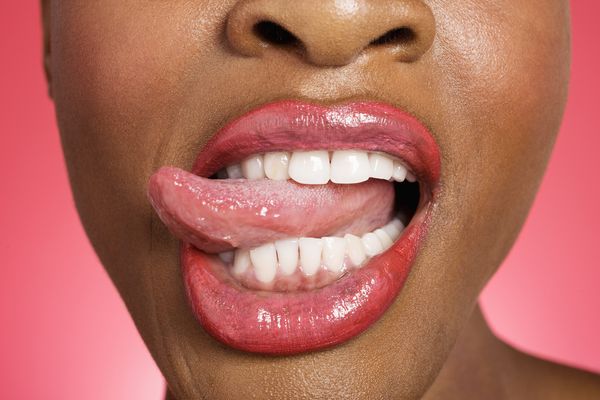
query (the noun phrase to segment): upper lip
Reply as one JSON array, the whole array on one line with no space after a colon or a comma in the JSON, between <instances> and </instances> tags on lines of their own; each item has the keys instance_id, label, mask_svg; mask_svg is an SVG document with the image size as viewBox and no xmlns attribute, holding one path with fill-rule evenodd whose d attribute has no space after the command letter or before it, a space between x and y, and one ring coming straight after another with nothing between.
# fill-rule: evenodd
<instances>
[{"instance_id":1,"label":"upper lip","mask_svg":"<svg viewBox=\"0 0 600 400\"><path fill-rule=\"evenodd\" d=\"M272 151L357 149L387 153L402 160L420 181L421 202L415 216L398 241L387 251L371 259L367 265L320 289L306 292L277 293L267 296L235 284L224 268L218 266L210 257L194 248L183 234L182 264L186 289L194 314L205 330L220 341L241 350L271 354L292 354L324 348L344 342L364 331L382 315L400 291L415 259L421 242L426 233L432 205L435 201L440 175L440 158L437 144L425 126L414 117L403 111L384 103L368 102L345 103L328 107L296 101L286 101L264 105L234 120L215 134L197 157L192 172L202 177L209 177L224 167L238 162L248 156ZM150 192L154 204L161 202L160 195Z\"/></svg>"},{"instance_id":2,"label":"upper lip","mask_svg":"<svg viewBox=\"0 0 600 400\"><path fill-rule=\"evenodd\" d=\"M436 188L440 173L440 161L438 147L428 130L419 120L404 111L381 102L360 102L337 104L331 107L291 100L281 102L268 104L253 110L229 123L215 134L196 158L192 172L200 176L208 177L227 165L233 164L253 154L276 151L305 150L335 150L354 149L383 152L402 159L428 191L432 192Z\"/></svg>"}]
</instances>

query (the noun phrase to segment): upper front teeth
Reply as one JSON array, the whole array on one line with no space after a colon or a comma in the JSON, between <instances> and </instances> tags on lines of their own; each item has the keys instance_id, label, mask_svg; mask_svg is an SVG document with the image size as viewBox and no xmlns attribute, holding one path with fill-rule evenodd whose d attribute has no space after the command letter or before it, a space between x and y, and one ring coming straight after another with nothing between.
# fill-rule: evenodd
<instances>
[{"instance_id":1,"label":"upper front teeth","mask_svg":"<svg viewBox=\"0 0 600 400\"><path fill-rule=\"evenodd\" d=\"M392 159L381 154L375 153L369 154L369 159L371 172L371 176L374 178L388 180L392 178L394 170L394 163ZM401 165L398 162L397 165Z\"/></svg>"},{"instance_id":2,"label":"upper front teeth","mask_svg":"<svg viewBox=\"0 0 600 400\"><path fill-rule=\"evenodd\" d=\"M366 181L371 177L372 173L368 154L362 151L348 150L334 151L331 162L331 173L330 178L332 182L342 184L357 183Z\"/></svg>"},{"instance_id":3,"label":"upper front teeth","mask_svg":"<svg viewBox=\"0 0 600 400\"><path fill-rule=\"evenodd\" d=\"M346 247L345 239L340 237L322 237L323 245L323 250L322 255L323 263L329 271L337 272L341 271L344 265L344 259Z\"/></svg>"},{"instance_id":4,"label":"upper front teeth","mask_svg":"<svg viewBox=\"0 0 600 400\"><path fill-rule=\"evenodd\" d=\"M265 174L268 179L275 180L285 180L289 179L289 170L290 154L286 152L275 152L265 154L264 159L264 166Z\"/></svg>"},{"instance_id":5,"label":"upper front teeth","mask_svg":"<svg viewBox=\"0 0 600 400\"><path fill-rule=\"evenodd\" d=\"M275 152L249 157L242 161L241 165L231 165L226 168L227 176L232 179L244 178L254 180L258 179L285 180L290 179L303 184L325 184L331 182L341 184L351 184L363 182L371 178L389 180L414 182L416 178L402 162L384 154L355 150L339 150L330 152L325 150L317 150L313 151ZM219 177L224 175L220 172Z\"/></svg>"},{"instance_id":6,"label":"upper front teeth","mask_svg":"<svg viewBox=\"0 0 600 400\"><path fill-rule=\"evenodd\" d=\"M297 151L292 154L289 169L289 174L292 179L300 183L309 184L325 184L329 181L331 173L331 168L329 158L329 153L326 151Z\"/></svg>"}]
</instances>

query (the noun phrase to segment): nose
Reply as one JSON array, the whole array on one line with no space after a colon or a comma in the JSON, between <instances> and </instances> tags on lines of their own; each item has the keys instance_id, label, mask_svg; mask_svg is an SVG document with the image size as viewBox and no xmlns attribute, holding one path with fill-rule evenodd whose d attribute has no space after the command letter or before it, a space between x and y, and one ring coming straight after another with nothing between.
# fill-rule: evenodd
<instances>
[{"instance_id":1,"label":"nose","mask_svg":"<svg viewBox=\"0 0 600 400\"><path fill-rule=\"evenodd\" d=\"M427 52L431 46L435 36L435 20L430 8L420 0L240 0L232 10L228 17L226 30L227 40L236 51L247 56L262 57L268 48L279 52L297 55L309 63L320 66L342 66L350 63L363 53L387 53L402 62L414 62Z\"/></svg>"}]
</instances>

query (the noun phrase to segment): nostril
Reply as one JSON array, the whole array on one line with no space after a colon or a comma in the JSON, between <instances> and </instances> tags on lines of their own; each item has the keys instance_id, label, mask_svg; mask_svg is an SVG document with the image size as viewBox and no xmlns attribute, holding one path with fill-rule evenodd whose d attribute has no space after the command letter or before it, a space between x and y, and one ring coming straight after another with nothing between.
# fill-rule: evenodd
<instances>
[{"instance_id":1,"label":"nostril","mask_svg":"<svg viewBox=\"0 0 600 400\"><path fill-rule=\"evenodd\" d=\"M392 29L371 42L370 44L375 46L398 45L406 45L410 44L416 40L416 34L411 28L405 27L400 28Z\"/></svg>"},{"instance_id":2,"label":"nostril","mask_svg":"<svg viewBox=\"0 0 600 400\"><path fill-rule=\"evenodd\" d=\"M348 9L341 13L338 6L332 6L332 1L317 0L301 1L269 0L238 0L234 8L228 13L224 32L226 44L233 51L243 56L268 59L292 58L314 66L330 68L344 66L358 59L360 55L409 63L419 60L432 47L435 37L436 18L425 0L380 0L382 6L368 6ZM360 1L336 1L340 3L371 3Z\"/></svg>"},{"instance_id":3,"label":"nostril","mask_svg":"<svg viewBox=\"0 0 600 400\"><path fill-rule=\"evenodd\" d=\"M271 21L260 21L254 25L253 29L256 35L263 41L276 46L295 47L300 47L300 40L291 32L282 26Z\"/></svg>"}]
</instances>

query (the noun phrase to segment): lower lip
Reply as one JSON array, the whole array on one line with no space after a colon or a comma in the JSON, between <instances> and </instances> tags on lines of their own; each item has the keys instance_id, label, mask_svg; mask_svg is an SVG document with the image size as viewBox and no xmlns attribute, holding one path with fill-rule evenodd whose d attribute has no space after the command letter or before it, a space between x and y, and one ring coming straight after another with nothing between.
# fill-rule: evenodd
<instances>
[{"instance_id":1,"label":"lower lip","mask_svg":"<svg viewBox=\"0 0 600 400\"><path fill-rule=\"evenodd\" d=\"M200 251L189 244L182 244L181 254L184 282L191 307L196 318L206 331L220 342L242 351L273 355L290 355L323 349L348 341L374 324L387 310L403 287L427 230L430 213L437 189L440 163L437 145L425 127L413 117L393 107L378 103L351 103L330 108L295 102L283 102L269 105L249 113L225 127L214 136L197 158L193 172L201 176L210 176L223 166L252 154L283 149L347 148L350 144L364 150L384 151L406 160L421 182L421 203L416 214L397 242L386 252L371 259L364 267L352 271L330 285L315 290L283 293L253 291L241 286L216 258Z\"/></svg>"},{"instance_id":2,"label":"lower lip","mask_svg":"<svg viewBox=\"0 0 600 400\"><path fill-rule=\"evenodd\" d=\"M230 277L222 265L206 254L187 244L183 244L181 252L184 281L189 299L196 318L207 332L219 341L229 346L243 351L273 355L290 355L322 349L343 343L363 332L378 320L393 302L403 286L427 229L429 210L427 206L415 216L398 241L386 252L370 260L367 265L346 275L331 285L311 291L284 293L251 291L241 286Z\"/></svg>"}]
</instances>

